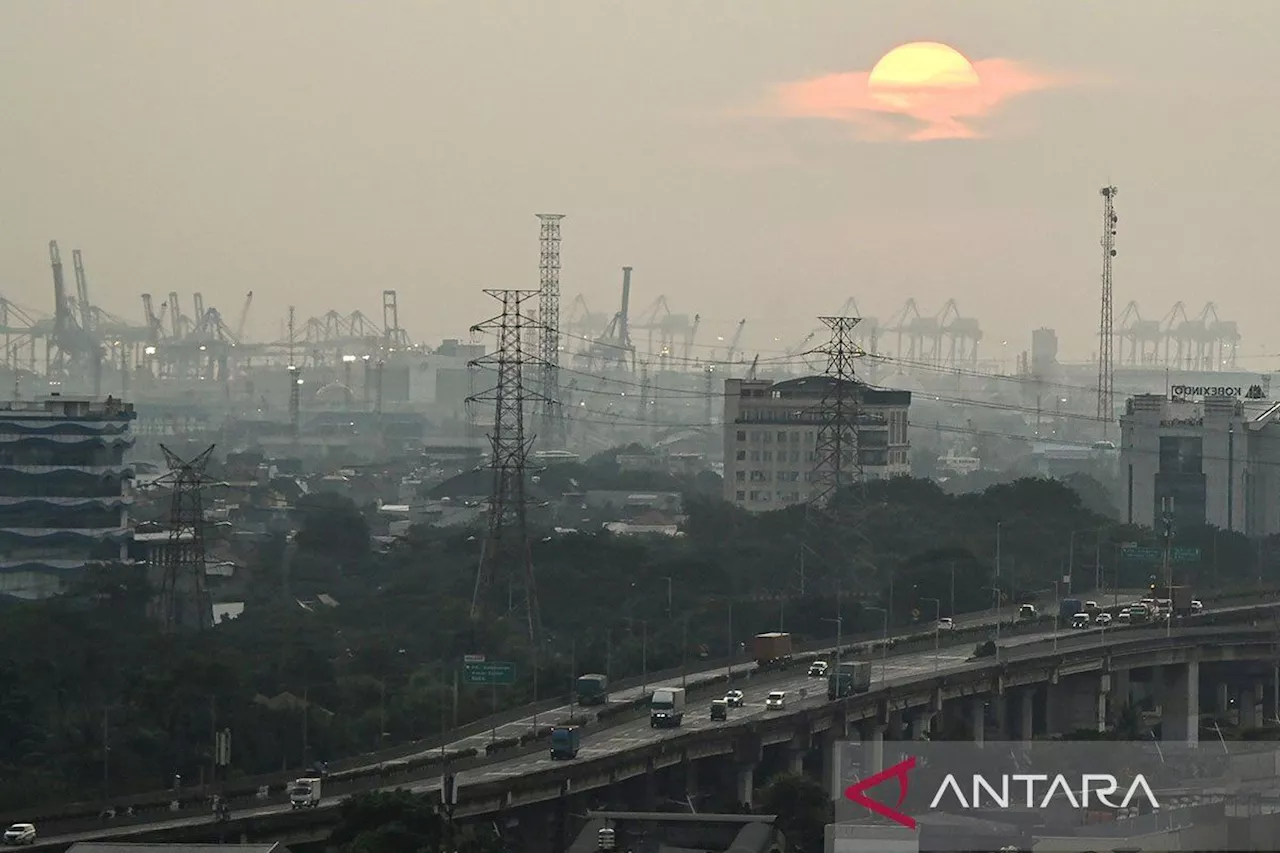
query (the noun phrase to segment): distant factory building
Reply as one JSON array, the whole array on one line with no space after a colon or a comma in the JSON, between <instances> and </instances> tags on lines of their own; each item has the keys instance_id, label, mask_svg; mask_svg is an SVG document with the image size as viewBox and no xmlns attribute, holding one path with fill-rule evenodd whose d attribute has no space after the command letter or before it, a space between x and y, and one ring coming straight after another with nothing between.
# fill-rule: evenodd
<instances>
[{"instance_id":1,"label":"distant factory building","mask_svg":"<svg viewBox=\"0 0 1280 853\"><path fill-rule=\"evenodd\" d=\"M133 406L108 397L105 401L56 396L41 400L0 402L0 548L0 594L29 600L55 595L91 562L125 560L128 554L132 470L125 462L125 454L133 445L132 425L135 418Z\"/></svg>"},{"instance_id":2,"label":"distant factory building","mask_svg":"<svg viewBox=\"0 0 1280 853\"><path fill-rule=\"evenodd\" d=\"M1206 386L1174 386L1171 396L1147 393L1129 398L1121 423L1120 473L1124 484L1121 511L1128 522L1153 527L1166 511L1171 512L1177 524L1193 525L1208 524L1254 536L1280 534L1280 406L1276 402L1259 411L1248 405L1262 395L1259 388L1238 393L1234 387Z\"/></svg>"},{"instance_id":3,"label":"distant factory building","mask_svg":"<svg viewBox=\"0 0 1280 853\"><path fill-rule=\"evenodd\" d=\"M813 495L813 477L823 401L834 380L824 376L812 376L775 383L768 380L727 379L725 383L724 424L724 495L728 501L752 511L766 511L805 501ZM908 428L911 391L877 389L859 382L851 382L848 389L858 411L857 436L861 465L866 478L875 479L910 474Z\"/></svg>"}]
</instances>

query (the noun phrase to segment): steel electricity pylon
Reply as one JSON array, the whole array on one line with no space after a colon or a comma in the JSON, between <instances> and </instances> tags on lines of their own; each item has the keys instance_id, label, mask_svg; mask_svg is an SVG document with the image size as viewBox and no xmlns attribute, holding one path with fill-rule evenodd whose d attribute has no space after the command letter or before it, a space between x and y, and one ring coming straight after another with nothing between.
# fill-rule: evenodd
<instances>
[{"instance_id":1,"label":"steel electricity pylon","mask_svg":"<svg viewBox=\"0 0 1280 853\"><path fill-rule=\"evenodd\" d=\"M501 314L472 327L472 331L494 333L498 345L491 354L472 361L470 365L495 371L497 381L492 388L468 398L468 404L492 404L494 420L489 434L491 485L487 530L482 546L474 584L471 612L473 620L500 599L507 602L505 611L509 617L522 619L536 649L541 628L528 522L526 488L529 452L534 438L525 432L525 406L542 400L542 395L528 392L524 384L524 368L529 365L540 365L539 359L529 357L526 338L534 332L539 323L525 313L525 304L540 294L537 290L485 290L502 305Z\"/></svg>"},{"instance_id":2,"label":"steel electricity pylon","mask_svg":"<svg viewBox=\"0 0 1280 853\"><path fill-rule=\"evenodd\" d=\"M159 569L159 593L155 602L158 617L164 630L171 633L184 628L204 629L212 624L211 604L206 586L206 554L204 534L205 523L202 496L207 467L214 449L213 444L193 459L183 460L165 446L160 445L169 469L163 481L171 484L172 492L167 541L155 543L152 554L153 563Z\"/></svg>"},{"instance_id":3,"label":"steel electricity pylon","mask_svg":"<svg viewBox=\"0 0 1280 853\"><path fill-rule=\"evenodd\" d=\"M565 428L559 382L560 320L560 254L562 214L537 214L540 224L539 354L541 378L539 391L542 397L539 407L539 429L543 447L550 449L563 449L565 441Z\"/></svg>"},{"instance_id":4,"label":"steel electricity pylon","mask_svg":"<svg viewBox=\"0 0 1280 853\"><path fill-rule=\"evenodd\" d=\"M857 381L854 363L865 355L852 334L861 318L826 316L819 319L830 331L829 342L815 351L826 354L827 364L821 379L822 395L816 408L809 410L808 415L817 425L814 464L811 474L812 486L805 510L804 536L797 557L797 587L802 596L813 573L833 582L836 590L862 587L855 576L853 584L845 582L846 569L854 569L839 542L850 534L858 540L858 555L864 558L869 545L865 538L863 511L865 507L865 476L859 450L859 423L862 385Z\"/></svg>"}]
</instances>

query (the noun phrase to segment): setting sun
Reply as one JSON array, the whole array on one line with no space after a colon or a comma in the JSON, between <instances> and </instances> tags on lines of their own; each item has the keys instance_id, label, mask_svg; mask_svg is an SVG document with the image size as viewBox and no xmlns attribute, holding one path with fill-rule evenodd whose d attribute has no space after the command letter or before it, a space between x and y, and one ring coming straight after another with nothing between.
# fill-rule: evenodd
<instances>
[{"instance_id":1,"label":"setting sun","mask_svg":"<svg viewBox=\"0 0 1280 853\"><path fill-rule=\"evenodd\" d=\"M980 85L980 79L972 64L961 53L946 45L934 42L914 42L895 48L879 60L870 72L868 84L873 90L882 89L934 87L945 88L960 88Z\"/></svg>"},{"instance_id":2,"label":"setting sun","mask_svg":"<svg viewBox=\"0 0 1280 853\"><path fill-rule=\"evenodd\" d=\"M869 71L846 71L775 85L768 109L774 116L827 119L855 125L860 139L924 141L982 138L989 129L975 124L990 118L1004 103L1020 95L1060 85L1063 80L1036 72L1010 59L992 57L971 61L956 49L942 43L922 41L901 45L884 54Z\"/></svg>"}]
</instances>

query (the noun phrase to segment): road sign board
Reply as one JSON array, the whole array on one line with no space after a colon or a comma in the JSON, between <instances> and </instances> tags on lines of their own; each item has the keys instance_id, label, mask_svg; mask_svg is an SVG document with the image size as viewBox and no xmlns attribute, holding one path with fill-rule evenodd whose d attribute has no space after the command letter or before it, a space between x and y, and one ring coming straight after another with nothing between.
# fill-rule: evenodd
<instances>
[{"instance_id":1,"label":"road sign board","mask_svg":"<svg viewBox=\"0 0 1280 853\"><path fill-rule=\"evenodd\" d=\"M464 663L480 663L486 661L486 656L483 654L468 654L464 656Z\"/></svg>"},{"instance_id":2,"label":"road sign board","mask_svg":"<svg viewBox=\"0 0 1280 853\"><path fill-rule=\"evenodd\" d=\"M513 685L516 680L516 671L515 664L511 662L491 661L481 661L479 662L464 662L463 669L463 683L469 685Z\"/></svg>"},{"instance_id":3,"label":"road sign board","mask_svg":"<svg viewBox=\"0 0 1280 853\"><path fill-rule=\"evenodd\" d=\"M1133 547L1121 549L1121 554L1124 559L1133 561L1149 563L1159 563L1163 561L1164 555L1163 549L1156 547ZM1175 562L1195 562L1201 559L1201 552L1199 548L1187 547L1172 547L1170 551L1170 561Z\"/></svg>"}]
</instances>

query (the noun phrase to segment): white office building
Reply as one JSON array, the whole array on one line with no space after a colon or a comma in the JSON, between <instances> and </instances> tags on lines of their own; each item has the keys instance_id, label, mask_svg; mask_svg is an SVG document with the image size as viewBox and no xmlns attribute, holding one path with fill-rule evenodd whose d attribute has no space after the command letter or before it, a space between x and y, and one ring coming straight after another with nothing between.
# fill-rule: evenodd
<instances>
[{"instance_id":1,"label":"white office building","mask_svg":"<svg viewBox=\"0 0 1280 853\"><path fill-rule=\"evenodd\" d=\"M1254 536L1280 533L1280 422L1280 402L1262 406L1239 395L1209 396L1146 394L1130 398L1121 419L1120 473L1123 485L1121 503L1122 516L1131 523L1152 526L1168 510L1179 524L1208 524Z\"/></svg>"}]
</instances>

